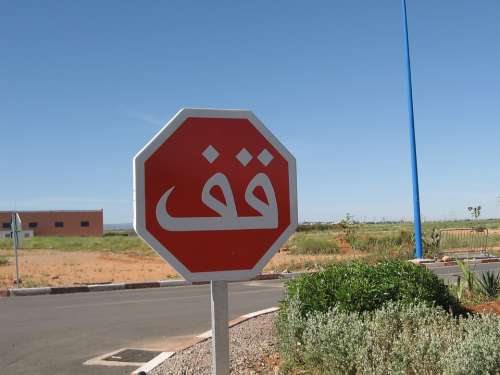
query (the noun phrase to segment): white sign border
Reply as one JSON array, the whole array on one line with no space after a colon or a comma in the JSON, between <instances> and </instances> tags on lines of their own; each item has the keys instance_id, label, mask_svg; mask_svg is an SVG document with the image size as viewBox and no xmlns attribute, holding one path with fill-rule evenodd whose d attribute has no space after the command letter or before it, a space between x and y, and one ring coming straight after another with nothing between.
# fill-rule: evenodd
<instances>
[{"instance_id":1,"label":"white sign border","mask_svg":"<svg viewBox=\"0 0 500 375\"><path fill-rule=\"evenodd\" d=\"M251 279L258 275L271 258L296 229L298 224L296 162L294 157L251 111L245 110L215 109L183 108L137 153L133 160L133 175L134 185L133 189L134 201L134 229L141 238L187 280L192 282L207 281L241 281ZM278 238L255 266L251 269L227 271L205 272L191 272L166 248L146 229L145 216L145 196L144 163L189 117L218 118L230 118L247 119L273 146L288 161L290 213L290 224Z\"/></svg>"}]
</instances>

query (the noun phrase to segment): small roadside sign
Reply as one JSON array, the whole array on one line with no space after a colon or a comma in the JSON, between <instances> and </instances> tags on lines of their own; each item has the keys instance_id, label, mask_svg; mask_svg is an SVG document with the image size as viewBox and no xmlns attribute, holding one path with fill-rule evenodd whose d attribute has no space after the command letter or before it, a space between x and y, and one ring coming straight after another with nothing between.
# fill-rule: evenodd
<instances>
[{"instance_id":1,"label":"small roadside sign","mask_svg":"<svg viewBox=\"0 0 500 375\"><path fill-rule=\"evenodd\" d=\"M15 247L19 249L22 248L22 222L18 213L13 213L11 219L11 231L13 242L14 240Z\"/></svg>"},{"instance_id":2,"label":"small roadside sign","mask_svg":"<svg viewBox=\"0 0 500 375\"><path fill-rule=\"evenodd\" d=\"M16 284L19 288L20 279L19 270L18 249L22 248L22 222L18 213L11 213L11 235L13 242L13 246L15 255L16 267Z\"/></svg>"}]
</instances>

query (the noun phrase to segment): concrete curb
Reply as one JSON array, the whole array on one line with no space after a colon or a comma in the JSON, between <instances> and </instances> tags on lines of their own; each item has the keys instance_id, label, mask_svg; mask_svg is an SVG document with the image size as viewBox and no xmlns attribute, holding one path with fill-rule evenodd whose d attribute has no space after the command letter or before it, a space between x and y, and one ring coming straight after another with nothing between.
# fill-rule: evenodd
<instances>
[{"instance_id":1,"label":"concrete curb","mask_svg":"<svg viewBox=\"0 0 500 375\"><path fill-rule=\"evenodd\" d=\"M146 363L130 374L133 375L145 375L149 374L152 370L160 365L169 358L176 353L174 352L163 352L154 358L150 361Z\"/></svg>"},{"instance_id":2,"label":"concrete curb","mask_svg":"<svg viewBox=\"0 0 500 375\"><path fill-rule=\"evenodd\" d=\"M451 260L453 261L440 262L442 261L420 263L420 265L430 267L428 268L437 267L456 266L458 262ZM465 259L464 262L466 264L474 264L491 263L495 263L500 262L500 258L487 258L485 259L479 259L469 260Z\"/></svg>"},{"instance_id":3,"label":"concrete curb","mask_svg":"<svg viewBox=\"0 0 500 375\"><path fill-rule=\"evenodd\" d=\"M51 288L49 287L44 287L42 288L16 288L8 289L9 295L12 296L26 296L41 295L50 294L51 292Z\"/></svg>"},{"instance_id":4,"label":"concrete curb","mask_svg":"<svg viewBox=\"0 0 500 375\"><path fill-rule=\"evenodd\" d=\"M484 259L480 260L480 263L491 263L500 262L500 258L491 258L489 259Z\"/></svg>"},{"instance_id":5,"label":"concrete curb","mask_svg":"<svg viewBox=\"0 0 500 375\"><path fill-rule=\"evenodd\" d=\"M89 291L93 292L94 291L106 291L121 290L125 289L125 284L121 283L113 283L111 284L98 284L88 285Z\"/></svg>"},{"instance_id":6,"label":"concrete curb","mask_svg":"<svg viewBox=\"0 0 500 375\"><path fill-rule=\"evenodd\" d=\"M187 349L199 343L209 339L212 337L212 332L209 330L193 337L188 344L182 347L175 352L163 352L156 357L151 360L132 372L130 375L147 375L151 373L151 371L162 364L171 357L177 353ZM279 310L279 307L272 307L267 309L261 310L243 315L230 321L228 325L230 329L231 328L248 320L258 317L262 315L268 314Z\"/></svg>"},{"instance_id":7,"label":"concrete curb","mask_svg":"<svg viewBox=\"0 0 500 375\"><path fill-rule=\"evenodd\" d=\"M12 288L0 290L0 297L19 296L32 296L37 295L60 294L90 292L112 291L116 290L135 289L170 287L193 285L204 285L209 283L207 282L199 282L191 283L185 280L160 280L162 281L129 283L99 284L90 285L74 286L46 287L36 288ZM301 275L307 272L291 272L289 273L271 273L258 275L254 280L290 279Z\"/></svg>"},{"instance_id":8,"label":"concrete curb","mask_svg":"<svg viewBox=\"0 0 500 375\"><path fill-rule=\"evenodd\" d=\"M196 285L205 285L209 282L195 282L191 283L185 280L177 279L179 280L163 280L151 282L124 283L102 284L75 286L48 287L34 288L18 288L0 289L0 297L19 296L28 296L54 294L60 294L86 292L92 292L109 291L129 289L136 289ZM310 273L306 271L301 272L275 273L260 274L252 280L291 279L303 274ZM427 259L419 262L413 261L412 262L428 268L452 266L457 266L457 261L449 261L445 262L433 261ZM490 263L495 263L500 262L500 257L492 258L469 260L465 260L465 263L471 264Z\"/></svg>"}]
</instances>

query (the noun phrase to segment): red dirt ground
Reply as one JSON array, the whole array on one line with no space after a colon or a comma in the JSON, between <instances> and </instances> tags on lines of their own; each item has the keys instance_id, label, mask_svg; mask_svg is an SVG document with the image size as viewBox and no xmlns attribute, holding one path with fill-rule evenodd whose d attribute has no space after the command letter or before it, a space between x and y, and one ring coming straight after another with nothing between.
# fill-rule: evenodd
<instances>
[{"instance_id":1,"label":"red dirt ground","mask_svg":"<svg viewBox=\"0 0 500 375\"><path fill-rule=\"evenodd\" d=\"M144 256L97 251L28 250L20 252L20 271L22 283L21 287L54 286L126 282L153 281L180 277L167 263L158 256ZM294 255L283 252L276 254L265 268L263 272L279 272L309 269L335 261L351 259L357 256L351 252L341 250L341 254L335 255ZM0 288L6 288L14 286L15 272L15 260L10 251L0 250L0 254L8 258L8 264L0 267Z\"/></svg>"},{"instance_id":2,"label":"red dirt ground","mask_svg":"<svg viewBox=\"0 0 500 375\"><path fill-rule=\"evenodd\" d=\"M466 306L467 309L473 312L480 313L485 313L490 312L495 313L500 316L500 301L491 301L482 304L474 305L470 305Z\"/></svg>"}]
</instances>

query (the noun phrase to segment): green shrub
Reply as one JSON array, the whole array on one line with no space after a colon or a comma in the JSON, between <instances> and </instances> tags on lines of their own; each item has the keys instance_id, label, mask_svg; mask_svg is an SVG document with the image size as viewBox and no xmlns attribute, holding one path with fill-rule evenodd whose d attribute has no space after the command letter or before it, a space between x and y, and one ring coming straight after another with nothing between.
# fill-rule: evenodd
<instances>
[{"instance_id":1,"label":"green shrub","mask_svg":"<svg viewBox=\"0 0 500 375\"><path fill-rule=\"evenodd\" d=\"M464 263L465 262L461 260L457 260L457 265L459 268L463 276L466 281L468 290L471 292L473 292L475 284L475 275L473 271L471 270L469 265Z\"/></svg>"},{"instance_id":2,"label":"green shrub","mask_svg":"<svg viewBox=\"0 0 500 375\"><path fill-rule=\"evenodd\" d=\"M456 319L442 309L420 304L389 303L377 310L370 312L345 312L334 307L325 312L316 311L303 316L300 302L295 298L290 304L285 316L280 312L276 321L277 330L279 337L279 348L284 361L283 371L291 370L314 374L402 374L494 374L500 370L500 317L493 315L485 315Z\"/></svg>"},{"instance_id":3,"label":"green shrub","mask_svg":"<svg viewBox=\"0 0 500 375\"><path fill-rule=\"evenodd\" d=\"M338 253L339 249L339 245L334 238L327 235L321 234L307 234L301 233L295 235L290 242L290 252L293 254L333 254Z\"/></svg>"},{"instance_id":4,"label":"green shrub","mask_svg":"<svg viewBox=\"0 0 500 375\"><path fill-rule=\"evenodd\" d=\"M490 271L486 271L488 272L483 273L481 278L478 281L479 291L489 298L495 298L498 296L500 289L500 273L496 274Z\"/></svg>"},{"instance_id":5,"label":"green shrub","mask_svg":"<svg viewBox=\"0 0 500 375\"><path fill-rule=\"evenodd\" d=\"M362 235L356 236L349 241L352 247L358 250L369 252L382 252L390 250L414 249L414 238L413 233L402 230L397 234L380 235L376 236L370 235Z\"/></svg>"},{"instance_id":6,"label":"green shrub","mask_svg":"<svg viewBox=\"0 0 500 375\"><path fill-rule=\"evenodd\" d=\"M370 265L356 261L355 262L332 264L323 271L317 273L304 275L287 283L287 293L285 299L281 302L284 310L292 299L297 298L301 305L301 312L304 317L309 312L317 311L325 312L336 306L339 311L353 312L372 311L382 306L389 301L400 301L408 304L420 302L430 305L434 304L458 314L463 312L456 298L452 295L447 287L437 276L427 269L404 261L384 261L376 265Z\"/></svg>"},{"instance_id":7,"label":"green shrub","mask_svg":"<svg viewBox=\"0 0 500 375\"><path fill-rule=\"evenodd\" d=\"M319 231L336 230L337 230L341 227L337 224L316 223L312 223L310 224L299 224L297 228L297 232L304 232Z\"/></svg>"},{"instance_id":8,"label":"green shrub","mask_svg":"<svg viewBox=\"0 0 500 375\"><path fill-rule=\"evenodd\" d=\"M500 318L498 315L488 314L486 315L478 315L465 319L460 320L456 339L442 360L445 374L500 374Z\"/></svg>"},{"instance_id":9,"label":"green shrub","mask_svg":"<svg viewBox=\"0 0 500 375\"><path fill-rule=\"evenodd\" d=\"M415 237L413 232L405 230L402 230L396 233L381 235L370 235L366 234L360 235L350 235L346 237L349 243L353 249L367 252L384 254L397 253L405 255L410 260L415 250ZM439 232L435 227L428 233L422 237L422 244L424 249L424 253L428 256L434 256L439 250L440 237Z\"/></svg>"}]
</instances>

